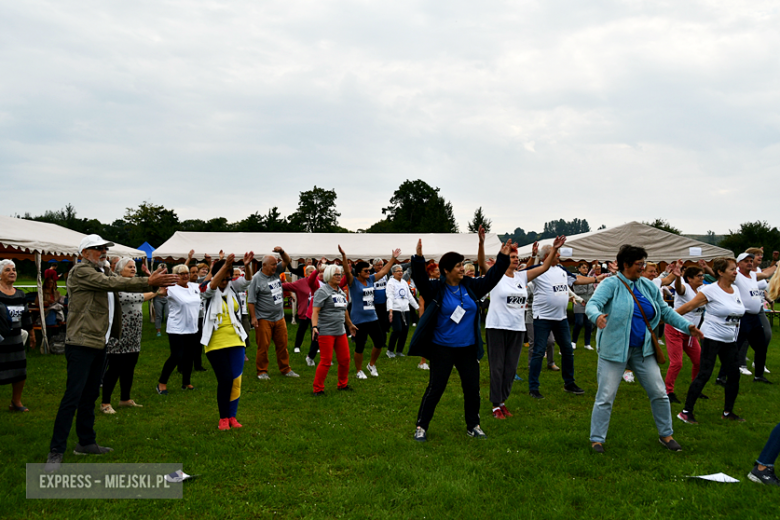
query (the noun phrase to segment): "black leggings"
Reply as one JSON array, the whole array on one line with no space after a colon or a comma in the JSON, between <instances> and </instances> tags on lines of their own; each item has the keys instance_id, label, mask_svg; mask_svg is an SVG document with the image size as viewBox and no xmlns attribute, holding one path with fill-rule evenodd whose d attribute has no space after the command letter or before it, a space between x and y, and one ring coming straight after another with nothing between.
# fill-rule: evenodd
<instances>
[{"instance_id":1,"label":"black leggings","mask_svg":"<svg viewBox=\"0 0 780 520\"><path fill-rule=\"evenodd\" d=\"M310 359L314 360L317 353L319 349L318 339L319 335L318 337L312 340L310 346L308 356Z\"/></svg>"},{"instance_id":2,"label":"black leggings","mask_svg":"<svg viewBox=\"0 0 780 520\"><path fill-rule=\"evenodd\" d=\"M739 391L739 365L737 361L737 342L725 343L709 339L705 337L701 343L700 369L697 376L690 385L685 404L685 410L692 412L696 402L702 392L705 385L709 380L712 374L716 360L719 356L722 367L725 367L725 374L728 378L726 383L724 411L731 413Z\"/></svg>"},{"instance_id":3,"label":"black leggings","mask_svg":"<svg viewBox=\"0 0 780 520\"><path fill-rule=\"evenodd\" d=\"M364 350L368 337L370 336L374 347L380 349L385 347L386 335L382 330L379 320L369 322L365 322L360 324L355 324L358 330L355 339L356 346L355 351L356 354L362 354Z\"/></svg>"},{"instance_id":4,"label":"black leggings","mask_svg":"<svg viewBox=\"0 0 780 520\"><path fill-rule=\"evenodd\" d=\"M120 401L126 401L130 400L130 391L132 386L134 374L134 369L137 363L140 352L126 353L107 354L107 363L108 367L103 378L102 403L108 405L111 401L111 396L117 382L120 381Z\"/></svg>"},{"instance_id":5,"label":"black leggings","mask_svg":"<svg viewBox=\"0 0 780 520\"><path fill-rule=\"evenodd\" d=\"M409 311L393 311L392 330L389 341L388 347L388 351L393 352L402 353L405 347L410 324L410 315Z\"/></svg>"},{"instance_id":6,"label":"black leggings","mask_svg":"<svg viewBox=\"0 0 780 520\"><path fill-rule=\"evenodd\" d=\"M755 377L762 377L764 373L768 345L766 332L761 318L762 314L750 314L746 313L740 321L740 327L737 342L738 349L737 358L737 364L740 366L746 366L746 358L748 346L752 347L755 353ZM718 377L719 378L726 377L725 370L722 365Z\"/></svg>"},{"instance_id":7,"label":"black leggings","mask_svg":"<svg viewBox=\"0 0 780 520\"><path fill-rule=\"evenodd\" d=\"M305 338L311 322L310 318L299 318L298 323L298 329L296 335L294 347L296 349L300 348Z\"/></svg>"},{"instance_id":8,"label":"black leggings","mask_svg":"<svg viewBox=\"0 0 780 520\"><path fill-rule=\"evenodd\" d=\"M171 354L167 359L164 365L159 379L159 383L167 385L168 379L175 368L179 366L182 376L182 386L190 385L191 375L193 367L193 361L195 354L199 352L201 348L200 341L200 336L197 332L192 334L168 334Z\"/></svg>"}]
</instances>

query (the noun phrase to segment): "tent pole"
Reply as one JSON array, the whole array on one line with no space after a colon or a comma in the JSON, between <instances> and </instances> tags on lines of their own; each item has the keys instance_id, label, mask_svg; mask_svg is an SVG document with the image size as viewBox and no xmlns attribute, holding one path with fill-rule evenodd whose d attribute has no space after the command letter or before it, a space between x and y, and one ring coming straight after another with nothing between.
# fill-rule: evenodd
<instances>
[{"instance_id":1,"label":"tent pole","mask_svg":"<svg viewBox=\"0 0 780 520\"><path fill-rule=\"evenodd\" d=\"M46 326L44 303L42 289L41 264L41 253L36 251L35 256L37 279L38 300L41 323L42 336L41 353L45 354L49 353L49 349Z\"/></svg>"}]
</instances>

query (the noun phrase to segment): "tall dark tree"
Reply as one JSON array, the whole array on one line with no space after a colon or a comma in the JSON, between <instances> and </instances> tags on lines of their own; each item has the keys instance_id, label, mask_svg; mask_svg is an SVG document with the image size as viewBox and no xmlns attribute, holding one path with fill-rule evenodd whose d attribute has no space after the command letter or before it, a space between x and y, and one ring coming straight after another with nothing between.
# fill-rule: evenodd
<instances>
[{"instance_id":1,"label":"tall dark tree","mask_svg":"<svg viewBox=\"0 0 780 520\"><path fill-rule=\"evenodd\" d=\"M658 218L651 222L642 222L645 224L677 235L681 235L681 230L673 226L667 221L663 219Z\"/></svg>"},{"instance_id":2,"label":"tall dark tree","mask_svg":"<svg viewBox=\"0 0 780 520\"><path fill-rule=\"evenodd\" d=\"M439 188L435 188L420 180L410 181L406 179L394 193L390 201L390 205L382 209L382 213L387 216L385 220L376 223L365 231L369 232L422 233L458 233L458 228L451 203L439 195Z\"/></svg>"},{"instance_id":3,"label":"tall dark tree","mask_svg":"<svg viewBox=\"0 0 780 520\"><path fill-rule=\"evenodd\" d=\"M743 252L750 247L763 247L765 252L765 259L769 259L773 251L780 250L780 232L777 227L770 227L766 221L755 221L741 224L739 230L735 231L729 230L729 234L720 242L719 246L731 250L736 255Z\"/></svg>"},{"instance_id":4,"label":"tall dark tree","mask_svg":"<svg viewBox=\"0 0 780 520\"><path fill-rule=\"evenodd\" d=\"M315 185L312 190L301 192L297 209L288 219L291 226L298 230L311 233L316 232L323 233L332 232L338 229L338 218L341 214L336 211L336 201L337 195L335 190L326 190Z\"/></svg>"},{"instance_id":5,"label":"tall dark tree","mask_svg":"<svg viewBox=\"0 0 780 520\"><path fill-rule=\"evenodd\" d=\"M157 248L172 236L179 227L179 220L175 211L166 209L162 206L156 205L145 201L136 208L126 208L125 219L132 226L130 236L132 246L140 245L145 241Z\"/></svg>"},{"instance_id":6,"label":"tall dark tree","mask_svg":"<svg viewBox=\"0 0 780 520\"><path fill-rule=\"evenodd\" d=\"M491 232L491 227L492 221L485 216L482 210L481 205L475 212L472 221L470 221L468 225L468 229L470 233L477 233L481 225L484 228L486 232Z\"/></svg>"}]
</instances>

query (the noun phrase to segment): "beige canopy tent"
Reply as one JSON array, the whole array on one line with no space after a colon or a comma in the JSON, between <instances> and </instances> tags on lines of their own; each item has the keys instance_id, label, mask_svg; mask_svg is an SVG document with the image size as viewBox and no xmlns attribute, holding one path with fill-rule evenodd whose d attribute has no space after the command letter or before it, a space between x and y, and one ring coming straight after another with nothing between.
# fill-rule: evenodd
<instances>
[{"instance_id":1,"label":"beige canopy tent","mask_svg":"<svg viewBox=\"0 0 780 520\"><path fill-rule=\"evenodd\" d=\"M60 260L68 259L74 262L78 259L78 246L85 235L58 225L10 217L0 216L0 259L28 260L35 260L37 269L37 283L43 340L41 350L44 353L48 352L48 342L46 334L41 275L41 262L53 259ZM110 254L136 258L147 257L143 251L117 244L111 248ZM104 237L109 241L111 237Z\"/></svg>"},{"instance_id":2,"label":"beige canopy tent","mask_svg":"<svg viewBox=\"0 0 780 520\"><path fill-rule=\"evenodd\" d=\"M648 260L654 262L667 262L679 259L687 261L709 260L724 256L734 256L732 251L679 235L674 234L637 222L630 222L622 225L567 237L566 243L561 252L561 260L609 261L614 260L621 245L628 244L644 247L648 254ZM522 258L531 256L532 244L521 247L518 254ZM552 243L553 239L539 240L539 247ZM563 251L568 248L572 251Z\"/></svg>"},{"instance_id":3,"label":"beige canopy tent","mask_svg":"<svg viewBox=\"0 0 780 520\"><path fill-rule=\"evenodd\" d=\"M325 257L330 260L342 257L337 249L340 244L351 260L369 260L375 258L390 259L392 249L401 248L401 259L407 259L414 255L418 239L422 239L424 257L437 260L445 253L456 250L468 259L476 260L478 248L478 238L476 234L398 234L380 233L376 234L354 233L249 233L227 232L176 232L171 238L153 252L154 259L170 262L186 259L190 250L195 250L195 256L199 258L206 254L216 257L221 249L227 254L234 253L238 260L245 252L252 251L258 256L271 253L274 247L281 246L293 260ZM501 248L501 242L496 234L487 234L485 244L486 255L495 257Z\"/></svg>"}]
</instances>

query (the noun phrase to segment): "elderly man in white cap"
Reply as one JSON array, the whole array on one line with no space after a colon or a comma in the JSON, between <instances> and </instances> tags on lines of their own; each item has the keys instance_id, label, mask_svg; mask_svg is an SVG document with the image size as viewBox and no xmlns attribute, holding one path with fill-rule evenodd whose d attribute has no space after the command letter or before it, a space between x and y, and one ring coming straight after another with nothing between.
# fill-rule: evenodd
<instances>
[{"instance_id":1,"label":"elderly man in white cap","mask_svg":"<svg viewBox=\"0 0 780 520\"><path fill-rule=\"evenodd\" d=\"M74 450L77 455L105 454L113 449L97 445L94 427L95 415L94 411L104 364L106 344L110 338L118 338L121 330L121 311L114 292L149 292L151 286L172 286L176 280L176 275L166 273L163 265L148 277L127 278L118 276L111 271L107 259L107 250L114 244L96 235L89 235L82 240L79 247L83 262L75 265L68 276L67 289L69 300L69 310L65 352L67 363L67 378L66 389L56 417L45 471L49 472L56 471L61 464L74 418L77 411L76 430L79 441Z\"/></svg>"}]
</instances>

